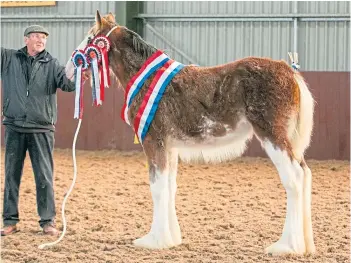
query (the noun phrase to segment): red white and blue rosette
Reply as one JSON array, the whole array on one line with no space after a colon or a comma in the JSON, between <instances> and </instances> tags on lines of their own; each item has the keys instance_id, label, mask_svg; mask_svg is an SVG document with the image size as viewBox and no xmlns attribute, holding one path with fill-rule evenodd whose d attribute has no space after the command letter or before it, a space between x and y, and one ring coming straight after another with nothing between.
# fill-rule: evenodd
<instances>
[{"instance_id":1,"label":"red white and blue rosette","mask_svg":"<svg viewBox=\"0 0 351 263\"><path fill-rule=\"evenodd\" d=\"M96 105L102 105L100 89L99 68L99 64L101 61L101 54L100 49L95 45L91 44L85 47L84 53L86 57L88 62L91 66L92 74L92 89L93 103Z\"/></svg>"},{"instance_id":2,"label":"red white and blue rosette","mask_svg":"<svg viewBox=\"0 0 351 263\"><path fill-rule=\"evenodd\" d=\"M109 70L108 55L108 51L109 51L111 47L111 43L109 39L105 36L101 35L98 35L93 39L92 44L98 46L101 52L101 64L102 68L101 77L101 84L102 82L101 89L103 95L103 91L104 87L108 88L111 85L110 80ZM103 98L103 96L102 95L102 100Z\"/></svg>"},{"instance_id":3,"label":"red white and blue rosette","mask_svg":"<svg viewBox=\"0 0 351 263\"><path fill-rule=\"evenodd\" d=\"M84 53L82 50L76 50L72 55L71 59L73 64L75 68L75 103L74 118L77 118L82 119L83 113L83 93L82 76L82 72L86 70L87 69L89 65Z\"/></svg>"}]
</instances>

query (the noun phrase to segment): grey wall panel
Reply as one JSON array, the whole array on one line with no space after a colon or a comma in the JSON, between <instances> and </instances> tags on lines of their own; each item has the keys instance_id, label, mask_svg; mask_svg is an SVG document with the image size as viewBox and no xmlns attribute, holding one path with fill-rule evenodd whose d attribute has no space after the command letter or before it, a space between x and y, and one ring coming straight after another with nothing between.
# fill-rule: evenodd
<instances>
[{"instance_id":1,"label":"grey wall panel","mask_svg":"<svg viewBox=\"0 0 351 263\"><path fill-rule=\"evenodd\" d=\"M67 59L69 58L73 51L83 39L86 32L91 27L92 23L86 22L76 22L73 28L69 22L38 22L42 25L47 28L50 33L50 35L47 41L47 45L46 50L50 53L55 57L58 58L61 63L66 63ZM23 23L16 23L8 24L4 28L2 23L1 32L1 46L7 48L18 49L24 46L24 42L23 33L25 28L32 23L25 22Z\"/></svg>"},{"instance_id":2,"label":"grey wall panel","mask_svg":"<svg viewBox=\"0 0 351 263\"><path fill-rule=\"evenodd\" d=\"M215 65L225 63L247 56L264 56L276 59L289 59L287 54L292 48L292 30L288 22L283 23L277 22L217 22L213 23L191 22L155 22L150 24L167 39L171 41L175 46L189 54L196 61L189 61L175 52L161 39L154 35L151 31L146 29L146 39L158 48L163 49L175 58L186 64L195 63L205 66Z\"/></svg>"},{"instance_id":3,"label":"grey wall panel","mask_svg":"<svg viewBox=\"0 0 351 263\"><path fill-rule=\"evenodd\" d=\"M1 8L1 15L12 15L19 16L29 15L33 17L43 15L81 15L94 14L97 9L103 13L105 13L115 9L115 2L111 1L56 1L56 6L39 7L41 6L35 7L11 7Z\"/></svg>"},{"instance_id":4,"label":"grey wall panel","mask_svg":"<svg viewBox=\"0 0 351 263\"><path fill-rule=\"evenodd\" d=\"M161 14L246 14L287 14L294 13L294 1L146 1L144 10L146 13ZM350 14L350 1L296 1L298 13L305 14Z\"/></svg>"},{"instance_id":5,"label":"grey wall panel","mask_svg":"<svg viewBox=\"0 0 351 263\"><path fill-rule=\"evenodd\" d=\"M289 13L292 11L292 2L286 1L279 1L275 2L271 1L249 1L245 2L241 1L168 1L146 1L144 10L146 13L161 14L263 14L269 14L276 13L274 14Z\"/></svg>"},{"instance_id":6,"label":"grey wall panel","mask_svg":"<svg viewBox=\"0 0 351 263\"><path fill-rule=\"evenodd\" d=\"M94 23L96 10L99 10L102 15L111 12L116 14L116 20L124 22L125 17L121 11L124 6L125 2L100 1L102 2L64 1L58 1L55 6L45 7L31 7L1 8L1 47L17 49L24 46L23 32L26 27L32 24L39 24L47 28L50 33L47 43L47 49L54 57L58 58L61 64L65 63L75 49L83 39L87 32ZM121 12L122 16L119 15Z\"/></svg>"},{"instance_id":7,"label":"grey wall panel","mask_svg":"<svg viewBox=\"0 0 351 263\"><path fill-rule=\"evenodd\" d=\"M350 2L348 1L299 1L297 2L298 6L299 13L316 14L350 14Z\"/></svg>"},{"instance_id":8,"label":"grey wall panel","mask_svg":"<svg viewBox=\"0 0 351 263\"><path fill-rule=\"evenodd\" d=\"M350 18L350 2L346 1L312 1L296 2L291 1L271 2L263 1L259 2L241 1L168 1L155 2L147 1L144 5L144 12L147 16L145 20L174 45L194 61L186 59L168 45L158 36L152 33L148 27L144 28L146 40L173 53L175 58L186 64L192 62L208 66L227 62L236 59L248 56L257 56L288 60L287 51L294 51L294 17L298 17L297 22L297 50L302 70L309 71L350 71ZM244 20L253 20L260 16L266 16L266 22L223 21L223 18L234 18L241 14ZM197 18L201 15L202 22L196 21L193 17ZM280 20L285 19L288 21L275 21Z\"/></svg>"},{"instance_id":9,"label":"grey wall panel","mask_svg":"<svg viewBox=\"0 0 351 263\"><path fill-rule=\"evenodd\" d=\"M298 49L300 54L300 64L302 65L302 69L313 69L319 71L350 71L350 22L301 22L299 25L299 45Z\"/></svg>"},{"instance_id":10,"label":"grey wall panel","mask_svg":"<svg viewBox=\"0 0 351 263\"><path fill-rule=\"evenodd\" d=\"M294 51L294 23L292 19L296 11L298 18L297 45L302 69L310 71L350 71L350 21L328 21L324 22L308 21L307 15L318 16L339 15L350 16L350 3L346 1L304 2L282 1L257 1L253 2L245 1L145 1L143 12L150 16L163 15L164 17L158 20L149 18L145 20L167 39L177 48L187 55L191 60L185 58L147 28L144 28L144 36L147 41L160 48L166 49L175 58L186 64L192 62L202 65L214 65L227 62L247 56L256 56L271 57L275 59L287 59L287 51ZM111 11L115 13L117 21L124 24L126 18L121 11L125 6L125 1L111 2L113 1L90 2L58 1L55 7L1 8L1 46L7 47L18 48L23 45L23 30L27 26L36 22L45 26L52 32L46 48L63 63L81 40L94 21L96 8L104 14ZM221 21L215 19L243 15L243 20L253 19L258 16L288 16L288 21L275 21L269 17L267 22ZM172 23L164 21L165 17L174 15L191 17L213 15L211 21L188 21L175 18Z\"/></svg>"}]
</instances>

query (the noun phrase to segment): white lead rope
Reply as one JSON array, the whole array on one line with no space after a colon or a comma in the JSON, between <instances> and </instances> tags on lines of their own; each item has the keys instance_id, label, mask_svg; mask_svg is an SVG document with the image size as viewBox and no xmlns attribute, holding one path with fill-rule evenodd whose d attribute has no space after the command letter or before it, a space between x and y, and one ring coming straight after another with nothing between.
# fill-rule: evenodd
<instances>
[{"instance_id":1,"label":"white lead rope","mask_svg":"<svg viewBox=\"0 0 351 263\"><path fill-rule=\"evenodd\" d=\"M38 246L39 249L44 249L45 247L52 246L60 242L63 238L66 232L66 225L67 225L65 217L65 205L68 198L70 194L73 189L76 180L77 174L76 156L75 152L76 144L76 142L79 131L81 124L82 119L79 119L79 121L75 134L73 142L72 151L74 167L74 175L72 183L67 193L64 198L62 206L62 214L63 228L63 232L62 232L60 237L56 241L49 243L45 243Z\"/></svg>"},{"instance_id":2,"label":"white lead rope","mask_svg":"<svg viewBox=\"0 0 351 263\"><path fill-rule=\"evenodd\" d=\"M60 242L63 238L66 232L66 225L67 225L64 212L65 210L65 205L68 198L70 194L73 189L76 179L77 175L77 169L75 151L76 142L79 131L81 124L82 119L79 119L79 121L74 138L73 143L72 149L74 168L74 175L72 183L63 201L62 208L63 231L60 236L56 241L49 243L45 243L38 246L39 249L44 249L45 247L52 246ZM119 26L115 25L107 34L106 37L107 37Z\"/></svg>"}]
</instances>

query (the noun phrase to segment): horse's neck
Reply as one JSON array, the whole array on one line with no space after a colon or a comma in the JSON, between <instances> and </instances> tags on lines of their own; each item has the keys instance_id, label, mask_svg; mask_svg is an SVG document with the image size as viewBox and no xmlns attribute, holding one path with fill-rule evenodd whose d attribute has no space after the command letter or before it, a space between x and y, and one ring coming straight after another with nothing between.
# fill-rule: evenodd
<instances>
[{"instance_id":1,"label":"horse's neck","mask_svg":"<svg viewBox=\"0 0 351 263\"><path fill-rule=\"evenodd\" d=\"M129 52L127 52L123 54L122 53L119 59L117 59L117 63L115 68L113 70L115 75L117 76L124 88L126 88L126 86L132 77L140 70L144 63L145 63L146 59L141 58L141 56L137 54L132 54Z\"/></svg>"}]
</instances>

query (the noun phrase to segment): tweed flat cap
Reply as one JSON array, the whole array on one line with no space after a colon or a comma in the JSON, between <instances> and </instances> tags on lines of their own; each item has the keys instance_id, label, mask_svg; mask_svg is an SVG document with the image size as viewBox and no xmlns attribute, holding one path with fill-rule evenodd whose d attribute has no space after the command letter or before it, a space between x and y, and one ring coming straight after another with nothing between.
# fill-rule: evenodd
<instances>
[{"instance_id":1,"label":"tweed flat cap","mask_svg":"<svg viewBox=\"0 0 351 263\"><path fill-rule=\"evenodd\" d=\"M27 27L24 32L24 36L26 36L31 33L43 33L47 35L48 37L49 33L48 30L43 27L39 25L32 25L28 27Z\"/></svg>"}]
</instances>

